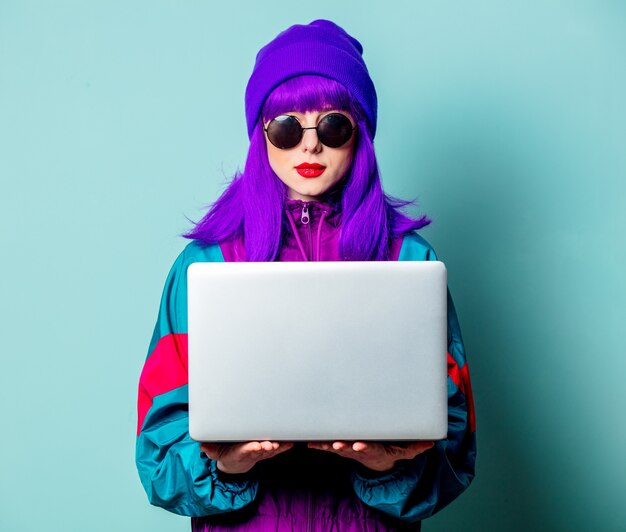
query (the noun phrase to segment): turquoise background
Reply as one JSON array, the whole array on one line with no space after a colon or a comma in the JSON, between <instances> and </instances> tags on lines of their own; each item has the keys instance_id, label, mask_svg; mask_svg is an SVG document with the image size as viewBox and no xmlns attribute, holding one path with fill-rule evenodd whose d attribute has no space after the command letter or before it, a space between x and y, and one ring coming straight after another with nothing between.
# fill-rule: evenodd
<instances>
[{"instance_id":1,"label":"turquoise background","mask_svg":"<svg viewBox=\"0 0 626 532\"><path fill-rule=\"evenodd\" d=\"M188 520L148 505L133 464L136 388L167 271L186 241L176 235L190 228L187 218L197 219L244 160L247 142L242 99L257 49L289 25L330 17L359 39L380 99L376 148L385 187L390 194L418 199L420 209L436 221L422 232L446 263L469 357L477 407L479 456L475 483L458 501L425 523L424 531L626 530L626 402L623 328L626 316L625 248L626 138L626 2L616 1L473 1L245 2L171 1L43 2L0 1L0 300L1 346L0 530L13 531L189 530Z\"/></svg>"}]
</instances>

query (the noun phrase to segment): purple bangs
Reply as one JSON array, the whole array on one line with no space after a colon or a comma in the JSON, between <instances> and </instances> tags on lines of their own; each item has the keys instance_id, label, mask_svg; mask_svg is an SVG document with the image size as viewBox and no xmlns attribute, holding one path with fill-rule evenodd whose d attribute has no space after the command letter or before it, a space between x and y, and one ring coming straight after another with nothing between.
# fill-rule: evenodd
<instances>
[{"instance_id":1,"label":"purple bangs","mask_svg":"<svg viewBox=\"0 0 626 532\"><path fill-rule=\"evenodd\" d=\"M364 113L359 103L354 99L346 88L335 80L316 75L301 75L287 80L274 89L265 101L261 114L263 120L268 120L286 112L298 112L340 110L349 112L358 121L364 118Z\"/></svg>"},{"instance_id":2,"label":"purple bangs","mask_svg":"<svg viewBox=\"0 0 626 532\"><path fill-rule=\"evenodd\" d=\"M273 90L266 100L258 123L253 132L243 172L236 172L226 189L192 230L182 236L208 244L244 236L247 261L274 261L277 257L282 235L285 202L288 196L287 188L271 169L268 159L263 122L286 112L304 113L310 111L341 110L349 112L358 124L352 163L345 177L320 200L341 203L342 221L339 247L342 260L387 260L390 239L421 228L432 222L425 215L416 220L401 212L405 207L415 203L386 195L383 191L373 145L361 106L343 85L331 79L315 75L302 75L287 80Z\"/></svg>"}]
</instances>

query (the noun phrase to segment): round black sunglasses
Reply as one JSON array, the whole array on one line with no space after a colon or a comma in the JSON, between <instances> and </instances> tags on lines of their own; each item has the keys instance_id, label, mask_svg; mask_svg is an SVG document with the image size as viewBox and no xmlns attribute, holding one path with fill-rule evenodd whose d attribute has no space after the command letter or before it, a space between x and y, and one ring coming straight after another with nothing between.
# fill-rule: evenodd
<instances>
[{"instance_id":1,"label":"round black sunglasses","mask_svg":"<svg viewBox=\"0 0 626 532\"><path fill-rule=\"evenodd\" d=\"M330 113L322 118L317 126L304 128L295 116L291 115L280 115L271 120L268 125L264 129L270 142L276 147L280 149L289 149L298 145L301 142L305 129L316 129L318 137L321 143L330 148L337 148L342 146L349 141L355 129L347 116L341 113Z\"/></svg>"}]
</instances>

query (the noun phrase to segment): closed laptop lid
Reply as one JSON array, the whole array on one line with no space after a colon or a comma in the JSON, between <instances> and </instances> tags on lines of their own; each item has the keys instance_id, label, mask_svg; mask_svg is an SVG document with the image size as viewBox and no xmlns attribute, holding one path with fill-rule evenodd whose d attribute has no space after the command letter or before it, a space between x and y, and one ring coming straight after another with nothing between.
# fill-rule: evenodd
<instances>
[{"instance_id":1,"label":"closed laptop lid","mask_svg":"<svg viewBox=\"0 0 626 532\"><path fill-rule=\"evenodd\" d=\"M199 441L318 440L429 440L445 438L447 431L447 301L445 265L438 261L345 262L215 262L192 263L188 269L189 425L191 437Z\"/></svg>"}]
</instances>

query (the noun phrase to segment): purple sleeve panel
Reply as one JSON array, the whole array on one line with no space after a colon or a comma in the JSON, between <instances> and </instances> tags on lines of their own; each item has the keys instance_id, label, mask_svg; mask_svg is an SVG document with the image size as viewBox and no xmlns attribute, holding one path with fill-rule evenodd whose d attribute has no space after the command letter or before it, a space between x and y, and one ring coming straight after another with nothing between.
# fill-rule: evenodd
<instances>
[{"instance_id":1,"label":"purple sleeve panel","mask_svg":"<svg viewBox=\"0 0 626 532\"><path fill-rule=\"evenodd\" d=\"M246 258L245 250L245 246L241 238L235 238L229 240L220 242L219 245L225 262L245 262Z\"/></svg>"}]
</instances>

